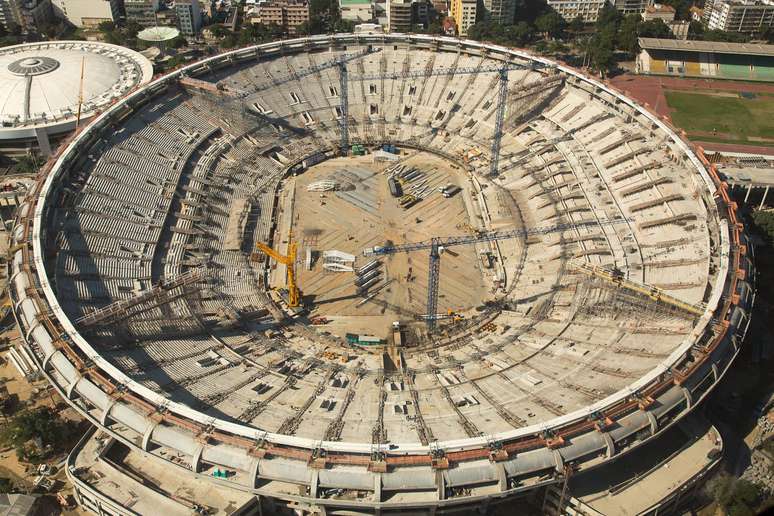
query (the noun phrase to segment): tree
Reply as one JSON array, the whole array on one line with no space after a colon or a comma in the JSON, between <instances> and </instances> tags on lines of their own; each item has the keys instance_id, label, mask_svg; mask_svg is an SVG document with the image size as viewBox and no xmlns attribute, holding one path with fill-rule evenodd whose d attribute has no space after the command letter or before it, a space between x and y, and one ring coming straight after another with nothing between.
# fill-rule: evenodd
<instances>
[{"instance_id":1,"label":"tree","mask_svg":"<svg viewBox=\"0 0 774 516\"><path fill-rule=\"evenodd\" d=\"M538 17L547 12L552 11L545 0L517 0L515 22L519 22L521 21L529 23L532 26Z\"/></svg>"},{"instance_id":2,"label":"tree","mask_svg":"<svg viewBox=\"0 0 774 516\"><path fill-rule=\"evenodd\" d=\"M98 24L98 30L103 33L113 32L116 28L115 22L111 21L104 21Z\"/></svg>"},{"instance_id":3,"label":"tree","mask_svg":"<svg viewBox=\"0 0 774 516\"><path fill-rule=\"evenodd\" d=\"M622 19L622 16L617 9L607 2L599 11L596 26L597 31L607 30L616 33L618 30L619 25Z\"/></svg>"},{"instance_id":4,"label":"tree","mask_svg":"<svg viewBox=\"0 0 774 516\"><path fill-rule=\"evenodd\" d=\"M675 16L677 20L690 20L691 18L690 8L693 4L692 0L661 0L661 4L673 7L675 10Z\"/></svg>"},{"instance_id":5,"label":"tree","mask_svg":"<svg viewBox=\"0 0 774 516\"><path fill-rule=\"evenodd\" d=\"M719 30L710 30L708 31L704 31L702 39L706 41L728 42L737 43L747 43L751 38L749 35L741 33L727 32Z\"/></svg>"},{"instance_id":6,"label":"tree","mask_svg":"<svg viewBox=\"0 0 774 516\"><path fill-rule=\"evenodd\" d=\"M24 460L40 460L45 458L49 450L54 451L62 451L66 449L70 441L78 432L77 427L58 418L55 412L50 407L40 407L35 409L20 412L0 428L0 443L15 447L19 457Z\"/></svg>"},{"instance_id":7,"label":"tree","mask_svg":"<svg viewBox=\"0 0 774 516\"><path fill-rule=\"evenodd\" d=\"M585 22L582 16L578 15L571 21L568 27L569 31L576 35L582 33L585 29Z\"/></svg>"},{"instance_id":8,"label":"tree","mask_svg":"<svg viewBox=\"0 0 774 516\"><path fill-rule=\"evenodd\" d=\"M609 30L606 30L595 33L587 42L586 53L590 68L600 74L602 78L605 78L613 66L615 66L614 49L615 32Z\"/></svg>"},{"instance_id":9,"label":"tree","mask_svg":"<svg viewBox=\"0 0 774 516\"><path fill-rule=\"evenodd\" d=\"M34 155L25 155L18 158L12 168L12 169L15 174L26 175L33 175L38 173L40 164L38 158Z\"/></svg>"},{"instance_id":10,"label":"tree","mask_svg":"<svg viewBox=\"0 0 774 516\"><path fill-rule=\"evenodd\" d=\"M551 10L539 16L535 21L535 26L537 30L543 33L547 36L552 39L561 37L567 24L562 17L555 11Z\"/></svg>"},{"instance_id":11,"label":"tree","mask_svg":"<svg viewBox=\"0 0 774 516\"><path fill-rule=\"evenodd\" d=\"M694 20L690 22L688 32L688 39L699 39L697 40L703 39L704 31L704 27L702 23Z\"/></svg>"},{"instance_id":12,"label":"tree","mask_svg":"<svg viewBox=\"0 0 774 516\"><path fill-rule=\"evenodd\" d=\"M774 212L760 210L754 212L752 216L755 225L765 233L770 243L774 244Z\"/></svg>"}]
</instances>

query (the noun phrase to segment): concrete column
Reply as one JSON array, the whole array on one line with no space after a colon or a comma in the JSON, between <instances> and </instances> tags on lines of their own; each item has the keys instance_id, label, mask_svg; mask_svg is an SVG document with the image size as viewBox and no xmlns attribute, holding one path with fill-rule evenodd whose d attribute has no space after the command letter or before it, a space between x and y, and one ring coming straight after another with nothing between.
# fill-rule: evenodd
<instances>
[{"instance_id":1,"label":"concrete column","mask_svg":"<svg viewBox=\"0 0 774 516\"><path fill-rule=\"evenodd\" d=\"M650 412L646 412L646 414L650 423L651 433L651 435L655 435L657 433L658 429L658 422L655 416Z\"/></svg>"},{"instance_id":2,"label":"concrete column","mask_svg":"<svg viewBox=\"0 0 774 516\"><path fill-rule=\"evenodd\" d=\"M693 403L693 399L690 390L684 387L681 388L681 389L687 405L685 406L688 408L692 407Z\"/></svg>"},{"instance_id":3,"label":"concrete column","mask_svg":"<svg viewBox=\"0 0 774 516\"><path fill-rule=\"evenodd\" d=\"M312 473L309 485L309 498L317 498L318 494L319 478L319 469L312 469L311 472Z\"/></svg>"},{"instance_id":4,"label":"concrete column","mask_svg":"<svg viewBox=\"0 0 774 516\"><path fill-rule=\"evenodd\" d=\"M507 474L505 470L504 465L500 462L495 462L494 466L496 470L496 474L500 491L506 491L509 487Z\"/></svg>"},{"instance_id":5,"label":"concrete column","mask_svg":"<svg viewBox=\"0 0 774 516\"><path fill-rule=\"evenodd\" d=\"M147 427L145 432L144 432L141 446L143 451L148 451L148 447L152 436L153 431L158 424L154 422Z\"/></svg>"},{"instance_id":6,"label":"concrete column","mask_svg":"<svg viewBox=\"0 0 774 516\"><path fill-rule=\"evenodd\" d=\"M79 374L75 380L71 384L67 386L66 390L66 394L69 400L73 398L73 392L75 388L75 387L82 378L83 377Z\"/></svg>"},{"instance_id":7,"label":"concrete column","mask_svg":"<svg viewBox=\"0 0 774 516\"><path fill-rule=\"evenodd\" d=\"M260 469L260 463L262 459L257 458L251 463L250 473L252 480L252 488L257 488L257 481Z\"/></svg>"},{"instance_id":8,"label":"concrete column","mask_svg":"<svg viewBox=\"0 0 774 516\"><path fill-rule=\"evenodd\" d=\"M767 196L770 187L766 186L761 202L759 206L759 209L763 209Z\"/></svg>"},{"instance_id":9,"label":"concrete column","mask_svg":"<svg viewBox=\"0 0 774 516\"><path fill-rule=\"evenodd\" d=\"M382 494L382 477L381 473L373 473L373 481L374 487L372 500L377 503L381 502Z\"/></svg>"},{"instance_id":10,"label":"concrete column","mask_svg":"<svg viewBox=\"0 0 774 516\"><path fill-rule=\"evenodd\" d=\"M107 424L111 409L115 405L116 401L115 399L111 399L103 411L100 417L100 424L107 427Z\"/></svg>"},{"instance_id":11,"label":"concrete column","mask_svg":"<svg viewBox=\"0 0 774 516\"><path fill-rule=\"evenodd\" d=\"M564 471L564 461L562 456L558 450L553 450L553 454L555 462L555 470L560 473Z\"/></svg>"},{"instance_id":12,"label":"concrete column","mask_svg":"<svg viewBox=\"0 0 774 516\"><path fill-rule=\"evenodd\" d=\"M52 154L52 151L49 138L45 128L35 128L35 134L40 151L43 156L48 157Z\"/></svg>"},{"instance_id":13,"label":"concrete column","mask_svg":"<svg viewBox=\"0 0 774 516\"><path fill-rule=\"evenodd\" d=\"M191 459L191 469L194 473L198 473L200 469L200 463L204 448L204 445L200 445L197 449L193 455Z\"/></svg>"},{"instance_id":14,"label":"concrete column","mask_svg":"<svg viewBox=\"0 0 774 516\"><path fill-rule=\"evenodd\" d=\"M437 496L438 500L445 500L445 481L442 470L436 470L436 474Z\"/></svg>"},{"instance_id":15,"label":"concrete column","mask_svg":"<svg viewBox=\"0 0 774 516\"><path fill-rule=\"evenodd\" d=\"M612 438L606 431L602 435L607 447L606 455L608 459L615 455L616 451L614 440Z\"/></svg>"}]
</instances>

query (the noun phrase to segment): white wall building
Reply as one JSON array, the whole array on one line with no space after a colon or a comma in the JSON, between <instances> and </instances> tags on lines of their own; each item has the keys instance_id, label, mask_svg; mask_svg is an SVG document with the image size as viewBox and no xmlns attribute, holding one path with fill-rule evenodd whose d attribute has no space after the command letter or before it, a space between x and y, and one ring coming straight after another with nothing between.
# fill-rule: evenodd
<instances>
[{"instance_id":1,"label":"white wall building","mask_svg":"<svg viewBox=\"0 0 774 516\"><path fill-rule=\"evenodd\" d=\"M77 27L96 27L100 23L106 21L116 21L120 14L120 7L119 0L52 0L52 4L54 8L54 13L61 18L67 19L71 23Z\"/></svg>"},{"instance_id":2,"label":"white wall building","mask_svg":"<svg viewBox=\"0 0 774 516\"><path fill-rule=\"evenodd\" d=\"M586 22L595 22L601 9L607 2L607 0L548 0L548 5L558 12L566 21L571 21L579 16Z\"/></svg>"}]
</instances>

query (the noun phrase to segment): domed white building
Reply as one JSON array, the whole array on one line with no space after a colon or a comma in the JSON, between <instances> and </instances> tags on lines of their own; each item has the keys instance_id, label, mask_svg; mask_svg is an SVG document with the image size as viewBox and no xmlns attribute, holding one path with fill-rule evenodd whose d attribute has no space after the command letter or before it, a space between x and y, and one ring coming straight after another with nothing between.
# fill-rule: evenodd
<instances>
[{"instance_id":1,"label":"domed white building","mask_svg":"<svg viewBox=\"0 0 774 516\"><path fill-rule=\"evenodd\" d=\"M12 46L0 50L0 151L10 155L22 153L31 148L38 148L46 155L51 153L51 141L74 129L78 115L79 95L81 91L81 70L83 67L83 81L81 113L80 120L84 122L137 86L147 83L153 75L151 62L139 53L120 46L96 42L76 41L53 41Z\"/></svg>"}]
</instances>

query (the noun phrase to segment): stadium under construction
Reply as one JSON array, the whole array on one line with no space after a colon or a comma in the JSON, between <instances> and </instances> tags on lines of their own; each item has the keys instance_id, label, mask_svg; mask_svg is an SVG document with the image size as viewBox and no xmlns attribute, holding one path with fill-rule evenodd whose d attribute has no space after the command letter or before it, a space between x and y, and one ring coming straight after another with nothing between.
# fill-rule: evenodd
<instances>
[{"instance_id":1,"label":"stadium under construction","mask_svg":"<svg viewBox=\"0 0 774 516\"><path fill-rule=\"evenodd\" d=\"M51 159L39 184L19 209L13 232L10 293L25 343L18 353L98 429L71 453L67 470L82 506L100 514L276 513L284 510L331 514L441 513L516 504L538 512L597 514L579 498L585 474L615 477L622 461L659 442L692 424L693 413L735 360L746 329L754 290L751 261L735 208L715 170L663 121L614 90L565 66L518 51L470 41L426 36L345 34L289 40L226 52L152 80L102 112ZM655 453L639 455L638 479L660 464Z\"/></svg>"}]
</instances>

